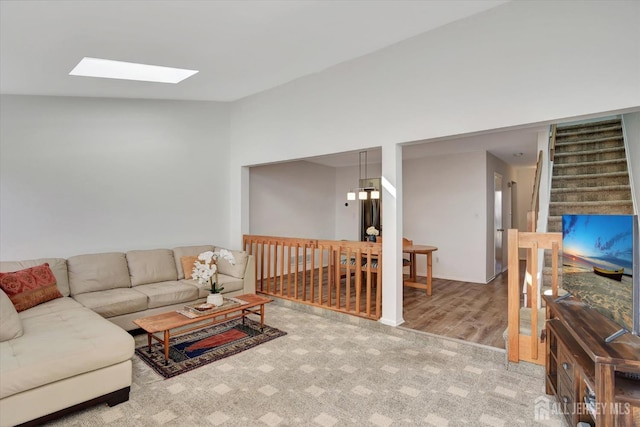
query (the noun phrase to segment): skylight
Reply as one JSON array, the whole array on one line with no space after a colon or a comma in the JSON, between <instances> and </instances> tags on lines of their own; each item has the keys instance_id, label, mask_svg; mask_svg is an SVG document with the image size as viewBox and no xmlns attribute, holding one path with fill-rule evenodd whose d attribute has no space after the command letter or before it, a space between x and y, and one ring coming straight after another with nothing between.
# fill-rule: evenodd
<instances>
[{"instance_id":1,"label":"skylight","mask_svg":"<svg viewBox=\"0 0 640 427\"><path fill-rule=\"evenodd\" d=\"M197 73L197 70L182 69L160 66L135 63L118 61L96 58L84 57L69 74L75 76L95 77L102 78L168 83L178 83L187 78Z\"/></svg>"}]
</instances>

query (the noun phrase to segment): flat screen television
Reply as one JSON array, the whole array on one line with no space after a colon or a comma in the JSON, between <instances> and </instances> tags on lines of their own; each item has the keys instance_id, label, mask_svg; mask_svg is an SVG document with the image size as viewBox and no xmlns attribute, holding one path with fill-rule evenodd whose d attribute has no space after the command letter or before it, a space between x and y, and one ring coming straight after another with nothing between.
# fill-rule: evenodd
<instances>
[{"instance_id":1,"label":"flat screen television","mask_svg":"<svg viewBox=\"0 0 640 427\"><path fill-rule=\"evenodd\" d=\"M640 273L638 227L638 217L631 215L563 215L562 222L563 244L563 276L562 287L567 291L614 321L627 331L639 336L640 326Z\"/></svg>"}]
</instances>

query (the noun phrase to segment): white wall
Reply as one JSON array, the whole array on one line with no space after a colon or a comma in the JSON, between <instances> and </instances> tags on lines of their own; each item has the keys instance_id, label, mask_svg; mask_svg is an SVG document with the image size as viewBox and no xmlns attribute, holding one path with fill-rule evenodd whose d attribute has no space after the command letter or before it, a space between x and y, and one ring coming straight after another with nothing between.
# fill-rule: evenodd
<instances>
[{"instance_id":1,"label":"white wall","mask_svg":"<svg viewBox=\"0 0 640 427\"><path fill-rule=\"evenodd\" d=\"M350 166L334 168L304 161L293 161L250 168L250 233L255 234L329 239L336 240L359 240L359 201L346 201L346 192L358 185L358 166ZM367 166L370 177L381 176L381 163L372 163Z\"/></svg>"},{"instance_id":2,"label":"white wall","mask_svg":"<svg viewBox=\"0 0 640 427\"><path fill-rule=\"evenodd\" d=\"M66 257L83 253L153 248L168 248L185 244L212 243L226 246L229 238L228 229L229 172L228 107L218 103L3 95L0 99L0 259L9 260L43 257Z\"/></svg>"},{"instance_id":3,"label":"white wall","mask_svg":"<svg viewBox=\"0 0 640 427\"><path fill-rule=\"evenodd\" d=\"M611 1L577 2L541 2L524 1L509 3L397 44L385 49L243 100L234 105L233 122L234 158L246 164L251 164L323 154L391 143L418 140L624 108L640 104L640 58L628 52L637 52L640 34L637 22L640 6L637 2ZM599 60L594 62L591 55L595 51L599 52Z\"/></svg>"},{"instance_id":4,"label":"white wall","mask_svg":"<svg viewBox=\"0 0 640 427\"><path fill-rule=\"evenodd\" d=\"M305 161L297 161L250 168L250 234L320 239L333 239L335 226L336 181L334 168Z\"/></svg>"},{"instance_id":5,"label":"white wall","mask_svg":"<svg viewBox=\"0 0 640 427\"><path fill-rule=\"evenodd\" d=\"M520 1L509 3L376 52L235 103L231 114L233 210L242 211L239 179L242 166L332 153L534 123L640 106L640 56L629 52L637 52L640 45L639 2L611 1L576 2L544 2ZM230 232L235 239L245 226L234 218ZM593 52L598 52L599 61L592 61Z\"/></svg>"},{"instance_id":6,"label":"white wall","mask_svg":"<svg viewBox=\"0 0 640 427\"><path fill-rule=\"evenodd\" d=\"M403 161L403 235L417 244L435 245L439 250L433 254L433 277L481 283L486 283L486 156L485 151L459 154L435 156ZM426 267L424 257L418 257L417 267L419 275L424 275Z\"/></svg>"}]
</instances>

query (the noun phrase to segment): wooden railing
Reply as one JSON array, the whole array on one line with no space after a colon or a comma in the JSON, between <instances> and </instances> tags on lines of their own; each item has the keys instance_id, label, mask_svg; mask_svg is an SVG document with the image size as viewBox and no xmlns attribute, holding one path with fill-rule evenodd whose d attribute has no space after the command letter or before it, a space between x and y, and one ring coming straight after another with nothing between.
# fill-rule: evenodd
<instances>
[{"instance_id":1,"label":"wooden railing","mask_svg":"<svg viewBox=\"0 0 640 427\"><path fill-rule=\"evenodd\" d=\"M306 239L268 236L244 235L244 249L256 259L256 292L323 308L377 320L381 317L382 277L382 260L381 243Z\"/></svg>"},{"instance_id":2,"label":"wooden railing","mask_svg":"<svg viewBox=\"0 0 640 427\"><path fill-rule=\"evenodd\" d=\"M556 138L557 132L557 126L558 125L554 124L550 126L552 127L551 128L549 146L549 158L552 163L554 161L555 153Z\"/></svg>"},{"instance_id":3,"label":"wooden railing","mask_svg":"<svg viewBox=\"0 0 640 427\"><path fill-rule=\"evenodd\" d=\"M508 234L508 256L509 262L508 273L508 358L510 362L526 361L538 364L544 364L545 359L544 340L540 335L538 325L540 319L538 311L538 301L541 285L538 281L538 249L550 249L552 253L552 297L558 297L558 254L562 246L562 233L544 233L520 232L516 229L509 229ZM531 302L530 307L522 307L522 287L520 281L518 252L521 247L527 250L527 270L535 273L525 276L530 290L529 294ZM521 314L529 314L530 331L529 335L521 333L521 321Z\"/></svg>"},{"instance_id":4,"label":"wooden railing","mask_svg":"<svg viewBox=\"0 0 640 427\"><path fill-rule=\"evenodd\" d=\"M530 211L534 213L536 219L538 217L539 207L539 197L542 169L543 153L542 149L539 153L537 162L536 167L536 172L534 182L534 186L532 196L531 206Z\"/></svg>"}]
</instances>

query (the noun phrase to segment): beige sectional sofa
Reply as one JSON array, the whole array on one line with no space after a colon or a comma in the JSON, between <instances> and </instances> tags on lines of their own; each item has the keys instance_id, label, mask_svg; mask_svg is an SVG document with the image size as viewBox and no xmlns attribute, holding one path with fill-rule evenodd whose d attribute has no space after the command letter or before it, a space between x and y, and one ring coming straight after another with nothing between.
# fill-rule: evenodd
<instances>
[{"instance_id":1,"label":"beige sectional sofa","mask_svg":"<svg viewBox=\"0 0 640 427\"><path fill-rule=\"evenodd\" d=\"M209 292L206 287L192 280L185 280L182 258L216 249L209 245L164 249L81 255L66 259L55 258L13 262L0 262L0 272L11 272L48 263L56 279L56 284L62 296L17 313L4 293L0 294L0 324L4 341L0 342L0 427L56 417L89 404L104 402L113 405L127 400L132 379L132 359L134 352L134 339L127 331L135 329L134 319L180 308L186 304L204 301ZM252 257L240 251L233 251L237 264L232 266L225 261L219 262L219 281L224 287L225 297L255 292L255 264ZM17 328L6 340L6 331Z\"/></svg>"}]
</instances>

